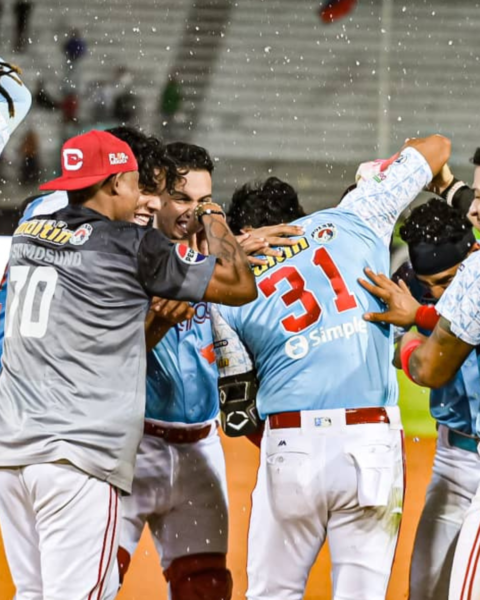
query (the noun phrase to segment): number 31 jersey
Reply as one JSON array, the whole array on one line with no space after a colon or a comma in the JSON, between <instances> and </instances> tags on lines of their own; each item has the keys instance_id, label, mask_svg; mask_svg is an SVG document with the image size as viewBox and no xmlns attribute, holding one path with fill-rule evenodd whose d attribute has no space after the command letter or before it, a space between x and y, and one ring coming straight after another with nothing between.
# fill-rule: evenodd
<instances>
[{"instance_id":1,"label":"number 31 jersey","mask_svg":"<svg viewBox=\"0 0 480 600\"><path fill-rule=\"evenodd\" d=\"M357 281L366 266L377 272L389 273L389 242L397 217L431 179L432 173L423 156L412 148L407 148L387 171L365 182L345 197L338 207L318 212L298 220L293 224L304 227L304 233L293 247L283 247L284 257L278 258L268 257L268 265L254 267L259 293L257 300L241 308L221 307L221 315L252 353L260 385L257 402L261 416L289 410L307 410L391 405L396 403L398 394L395 372L392 366L393 336L390 326L368 323L362 318L365 312L382 311L382 304L365 290Z\"/></svg>"}]
</instances>

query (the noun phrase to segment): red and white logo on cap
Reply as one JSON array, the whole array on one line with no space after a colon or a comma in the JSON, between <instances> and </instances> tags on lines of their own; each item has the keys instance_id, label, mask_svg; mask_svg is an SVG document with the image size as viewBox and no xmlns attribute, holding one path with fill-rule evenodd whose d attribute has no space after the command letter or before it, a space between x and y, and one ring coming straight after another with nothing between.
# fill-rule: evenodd
<instances>
[{"instance_id":1,"label":"red and white logo on cap","mask_svg":"<svg viewBox=\"0 0 480 600\"><path fill-rule=\"evenodd\" d=\"M63 155L64 169L68 171L76 171L80 169L83 165L83 152L79 149L63 149Z\"/></svg>"},{"instance_id":2,"label":"red and white logo on cap","mask_svg":"<svg viewBox=\"0 0 480 600\"><path fill-rule=\"evenodd\" d=\"M125 164L127 163L129 159L128 155L123 152L119 152L115 153L109 153L108 156L110 164L113 165Z\"/></svg>"}]
</instances>

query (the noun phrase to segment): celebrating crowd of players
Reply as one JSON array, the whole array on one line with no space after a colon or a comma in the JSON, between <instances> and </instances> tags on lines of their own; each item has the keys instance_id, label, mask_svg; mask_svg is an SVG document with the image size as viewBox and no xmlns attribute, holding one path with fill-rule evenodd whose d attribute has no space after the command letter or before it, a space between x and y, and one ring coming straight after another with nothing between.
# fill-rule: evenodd
<instances>
[{"instance_id":1,"label":"celebrating crowd of players","mask_svg":"<svg viewBox=\"0 0 480 600\"><path fill-rule=\"evenodd\" d=\"M336 600L384 600L396 548L403 504L405 467L396 375L391 360L416 382L431 387L431 411L439 430L433 475L415 541L410 582L410 600L480 598L480 484L477 423L480 383L476 350L480 343L478 253L471 225L479 219L480 199L449 171L450 140L438 135L408 141L391 160L372 163L337 207L306 215L293 188L275 178L236 190L228 216L212 199L212 162L205 148L180 142L164 146L158 138L121 126L108 132L92 131L68 140L61 149L62 176L40 186L45 193L29 200L13 238L8 270L3 287L1 331L4 343L0 381L0 525L18 600L114 599L146 523L150 526L173 600L230 600L233 580L227 567L228 521L225 464L216 422L221 404L223 428L232 435L262 431L259 474L253 496L248 545L248 600L302 599L310 569L328 536L332 562L333 596ZM442 197L414 209L401 230L411 260L389 280L389 243L399 214L426 188ZM28 110L29 94L15 75L10 98L28 108L12 116L10 102L0 103L1 150ZM402 329L395 354L393 324Z\"/></svg>"}]
</instances>

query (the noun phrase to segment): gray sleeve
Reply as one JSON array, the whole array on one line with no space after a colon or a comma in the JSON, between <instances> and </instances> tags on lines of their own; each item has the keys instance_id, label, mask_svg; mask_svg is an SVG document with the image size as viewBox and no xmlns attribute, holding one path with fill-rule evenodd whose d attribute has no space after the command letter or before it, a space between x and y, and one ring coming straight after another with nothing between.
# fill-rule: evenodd
<instances>
[{"instance_id":1,"label":"gray sleeve","mask_svg":"<svg viewBox=\"0 0 480 600\"><path fill-rule=\"evenodd\" d=\"M183 244L173 244L161 233L156 230L150 230L145 233L140 243L137 256L138 260L138 275L141 285L150 296L158 296L170 299L183 300L197 302L203 299L205 292L214 270L216 260L214 256L205 256Z\"/></svg>"}]
</instances>

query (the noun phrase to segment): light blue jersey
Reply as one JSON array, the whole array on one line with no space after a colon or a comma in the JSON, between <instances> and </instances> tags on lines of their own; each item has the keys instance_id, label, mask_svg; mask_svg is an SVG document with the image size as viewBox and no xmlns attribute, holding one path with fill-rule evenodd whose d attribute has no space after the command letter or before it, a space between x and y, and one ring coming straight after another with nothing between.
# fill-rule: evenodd
<instances>
[{"instance_id":1,"label":"light blue jersey","mask_svg":"<svg viewBox=\"0 0 480 600\"><path fill-rule=\"evenodd\" d=\"M32 101L31 93L28 89L20 80L18 75L12 73L12 76L6 76L2 77L1 83L3 87L9 94L14 104L14 115L12 118L9 113L9 107L6 99L0 94L0 153L1 155L10 138L13 133L26 116L31 107ZM0 61L4 62L1 57Z\"/></svg>"},{"instance_id":2,"label":"light blue jersey","mask_svg":"<svg viewBox=\"0 0 480 600\"><path fill-rule=\"evenodd\" d=\"M40 196L31 201L26 208L20 220L19 224L41 214L49 214L64 207L68 204L68 198L66 192L55 192ZM1 360L3 353L5 318L5 311L8 282L8 265L0 282L0 371L1 369Z\"/></svg>"},{"instance_id":3,"label":"light blue jersey","mask_svg":"<svg viewBox=\"0 0 480 600\"><path fill-rule=\"evenodd\" d=\"M214 352L209 303L200 302L194 305L196 314L191 321L183 322L171 329L156 347L148 353L147 364L147 389L146 418L164 421L190 424L201 423L213 419L219 412L218 375Z\"/></svg>"},{"instance_id":4,"label":"light blue jersey","mask_svg":"<svg viewBox=\"0 0 480 600\"><path fill-rule=\"evenodd\" d=\"M476 373L472 363L472 356L476 353L477 362L479 357L480 335L480 250L471 254L460 266L452 282L442 296L436 307L439 314L450 322L450 326L452 333L468 344L476 347L475 353L470 354L459 372L463 374L471 412L472 425L472 433L480 436L480 415L478 407L474 407L473 398L478 398L478 385L474 384L473 379L476 375L478 381L480 365L478 361ZM459 377L457 373L454 381Z\"/></svg>"},{"instance_id":5,"label":"light blue jersey","mask_svg":"<svg viewBox=\"0 0 480 600\"><path fill-rule=\"evenodd\" d=\"M431 179L432 173L423 155L408 147L387 171L367 181L344 198L339 207L318 212L294 222L305 229L305 233L292 248L284 248L284 258L268 258L268 265L254 268L259 294L256 301L239 308L221 307L221 314L252 353L260 385L257 401L260 416L289 411L393 405L397 403L398 391L395 371L392 365L393 333L389 326L369 323L363 320L363 313L382 311L382 304L365 290L357 281L367 266L378 272L389 273L389 241L398 216Z\"/></svg>"},{"instance_id":6,"label":"light blue jersey","mask_svg":"<svg viewBox=\"0 0 480 600\"><path fill-rule=\"evenodd\" d=\"M479 416L480 394L480 380L476 352L472 352L463 364L452 380L440 388L430 390L430 411L433 418L440 424L468 435L478 435L477 422ZM409 263L404 263L394 275L395 280L401 279L406 283L415 299L423 305L433 305L437 302L432 296L428 287L422 284L415 276L413 269ZM425 335L430 335L430 331L418 330Z\"/></svg>"}]
</instances>

